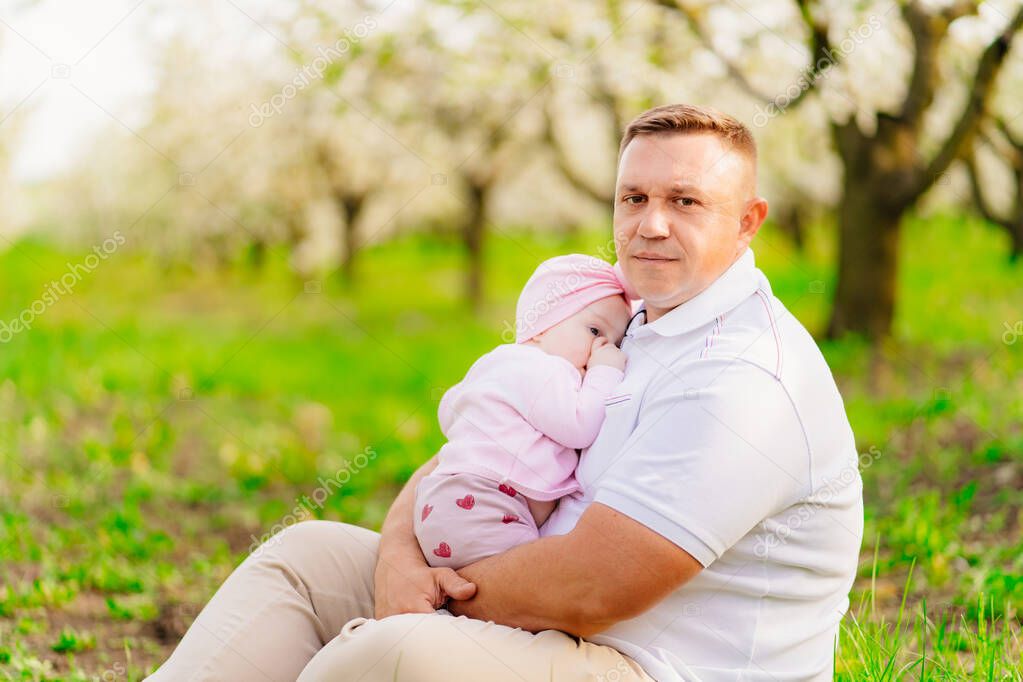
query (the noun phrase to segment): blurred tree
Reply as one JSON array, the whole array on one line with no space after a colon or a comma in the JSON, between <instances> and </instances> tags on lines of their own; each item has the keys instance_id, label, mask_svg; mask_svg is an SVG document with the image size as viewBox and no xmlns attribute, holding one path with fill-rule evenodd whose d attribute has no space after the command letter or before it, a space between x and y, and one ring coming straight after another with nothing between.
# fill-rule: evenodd
<instances>
[{"instance_id":1,"label":"blurred tree","mask_svg":"<svg viewBox=\"0 0 1023 682\"><path fill-rule=\"evenodd\" d=\"M0 126L10 125L0 136L0 237L7 237L11 228L11 218L8 214L12 203L10 174L11 156L11 141L16 138L12 130L13 124L6 117L0 121Z\"/></svg>"},{"instance_id":2,"label":"blurred tree","mask_svg":"<svg viewBox=\"0 0 1023 682\"><path fill-rule=\"evenodd\" d=\"M522 170L535 151L539 128L529 110L551 77L548 65L513 37L499 16L490 12L467 12L441 0L423 3L417 15L411 17L379 44L388 57L376 75L378 111L386 111L389 120L419 142L418 147L430 160L432 185L445 188L461 206L458 229L466 256L465 298L473 309L479 310L484 300L484 260L487 231L493 227L492 216L495 193L500 183ZM457 21L458 32L450 30Z\"/></svg>"},{"instance_id":3,"label":"blurred tree","mask_svg":"<svg viewBox=\"0 0 1023 682\"><path fill-rule=\"evenodd\" d=\"M562 141L558 128L560 117L555 112L554 88L545 97L543 137L545 143L550 149L559 170L573 188L603 205L610 208L613 204L614 190L613 180L609 182L606 178L602 181L594 180L589 173L579 168L579 163L573 157L570 147ZM602 67L596 67L595 71L600 75L593 103L602 108L607 120L607 127L605 144L613 146L620 137L624 127L622 106L614 92L607 86Z\"/></svg>"},{"instance_id":4,"label":"blurred tree","mask_svg":"<svg viewBox=\"0 0 1023 682\"><path fill-rule=\"evenodd\" d=\"M663 101L712 101L723 110L740 112L752 100L773 107L770 126L754 117L767 188L781 225L799 243L802 223L822 205L837 203L840 228L839 287L830 332L886 333L892 321L899 218L969 144L1021 17L1018 13L984 44L966 79L946 65L951 24L975 10L975 3L902 5L903 20L886 33L893 50L861 49L852 60L836 27L855 24L872 5L828 3L826 11L811 0L771 0L765 23L749 22L749 14L720 4L698 6L681 0L571 0L539 6L525 0L508 0L500 5L470 0L421 0L408 7L366 0L343 5L308 0L270 26L277 40L250 59L233 59L240 52L209 45L214 26L180 32L164 43L147 124L119 140L105 135L91 160L66 187L81 200L62 204L85 217L53 222L93 226L130 225L137 240L187 262L231 262L242 252L256 265L270 246L285 246L299 275L339 265L345 279L352 280L361 247L413 226L450 225L466 251L465 296L476 308L482 303L487 232L508 224L569 225L609 214L618 142L627 119ZM795 92L771 99L752 83L780 84L790 69L802 69ZM801 49L770 50L787 33L798 33ZM724 76L739 87L719 87ZM837 153L821 154L830 141Z\"/></svg>"},{"instance_id":5,"label":"blurred tree","mask_svg":"<svg viewBox=\"0 0 1023 682\"><path fill-rule=\"evenodd\" d=\"M530 12L530 29L554 42L563 51L554 67L556 77L544 92L542 142L549 150L555 166L572 188L603 206L609 213L613 207L616 158L620 141L629 120L644 110L662 103L667 93L677 87L676 75L669 72L673 66L689 63L694 45L690 41L680 40L676 29L681 28L643 11L643 3L609 0L601 3L570 3L552 15ZM698 70L689 68L688 86L695 87L700 81ZM628 23L629 31L621 30Z\"/></svg>"},{"instance_id":6,"label":"blurred tree","mask_svg":"<svg viewBox=\"0 0 1023 682\"><path fill-rule=\"evenodd\" d=\"M302 139L304 161L312 165L314 193L325 195L333 205L338 232L339 272L345 284L354 285L359 251L374 234L361 234L362 222L376 192L394 179L391 171L400 160L392 151L387 140L361 110L362 106L374 108L374 77L384 57L372 41L365 41L377 27L376 13L380 10L371 3L359 1L346 6L331 6L303 0L293 21L282 26L290 44L303 46L292 55L295 65L312 74L309 85L303 89L291 114L298 119L295 123Z\"/></svg>"},{"instance_id":7,"label":"blurred tree","mask_svg":"<svg viewBox=\"0 0 1023 682\"><path fill-rule=\"evenodd\" d=\"M855 113L830 119L832 140L845 172L838 207L839 243L838 284L827 335L833 338L852 331L876 339L890 334L896 301L896 281L901 218L957 159L968 150L1014 37L1023 23L1023 7L1014 12L994 38L985 45L970 74L964 80L968 92L949 129L935 137L928 122L935 114L935 95L956 81L939 66L951 23L977 11L979 2L956 2L939 7L916 0L898 5L909 37L912 60L909 78L901 98L870 113L857 105ZM751 96L766 104L771 115L780 115L805 101L808 94L819 89L834 67L841 66L849 52L831 41L836 32L822 3L811 0L796 0L796 8L804 26L810 60L799 80L795 93L775 97L755 85L737 61L722 53L702 21L707 6L696 7L677 0L658 0L659 4L684 16L707 47L718 54L730 78ZM852 77L839 84L841 96L860 105ZM929 154L924 151L930 145L936 150Z\"/></svg>"},{"instance_id":8,"label":"blurred tree","mask_svg":"<svg viewBox=\"0 0 1023 682\"><path fill-rule=\"evenodd\" d=\"M101 139L97 146L111 151L97 155L101 169L94 165L83 169L92 187L91 193L101 205L111 205L131 227L134 239L159 252L165 260L225 267L246 256L258 266L267 247L287 243L293 232L283 218L285 203L278 194L286 187L281 169L296 155L297 145L284 116L274 115L253 122L249 104L254 107L264 92L281 87L265 78L257 66L248 62L234 63L210 57L199 35L175 34L158 50L156 85L149 103L149 120L115 145L110 138ZM112 195L99 190L104 178L118 188Z\"/></svg>"},{"instance_id":9,"label":"blurred tree","mask_svg":"<svg viewBox=\"0 0 1023 682\"><path fill-rule=\"evenodd\" d=\"M770 222L800 253L807 246L809 230L813 224L825 220L831 214L838 194L836 179L840 174L832 155L819 153L829 145L828 131L806 121L806 114L811 113L809 106L799 115L776 121L769 131L765 131L759 136L758 147L762 169L760 183L765 187L759 192L770 199Z\"/></svg>"},{"instance_id":10,"label":"blurred tree","mask_svg":"<svg viewBox=\"0 0 1023 682\"><path fill-rule=\"evenodd\" d=\"M993 114L990 118L992 131L984 130L975 142L971 151L965 158L972 197L975 206L985 220L1003 228L1010 238L1011 248L1010 260L1017 263L1023 256L1023 136L1013 132L1002 116ZM982 146L988 147L1008 168L1012 176L1011 203L1005 211L999 211L993 206L985 194L978 158Z\"/></svg>"},{"instance_id":11,"label":"blurred tree","mask_svg":"<svg viewBox=\"0 0 1023 682\"><path fill-rule=\"evenodd\" d=\"M324 191L334 203L338 216L340 231L340 264L339 271L344 282L350 286L356 283L356 265L358 253L361 248L359 226L374 189L384 184L387 163L371 150L353 148L361 136L349 134L351 127L343 124L351 119L340 110L344 106L340 104L334 117L320 119L328 126L325 130L311 125L305 129L310 147L310 161L320 175Z\"/></svg>"}]
</instances>

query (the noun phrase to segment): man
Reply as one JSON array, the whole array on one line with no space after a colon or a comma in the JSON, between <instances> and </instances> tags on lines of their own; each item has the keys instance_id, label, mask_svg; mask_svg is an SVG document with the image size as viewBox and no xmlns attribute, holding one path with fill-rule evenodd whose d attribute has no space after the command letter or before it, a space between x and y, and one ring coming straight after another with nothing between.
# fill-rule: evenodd
<instances>
[{"instance_id":1,"label":"man","mask_svg":"<svg viewBox=\"0 0 1023 682\"><path fill-rule=\"evenodd\" d=\"M625 379L609 403L599 438L581 456L577 474L583 492L561 500L538 540L455 571L428 567L411 529L414 486L435 464L432 459L418 470L392 505L380 536L347 524L307 522L288 529L264 555L250 557L220 589L168 663L203 679L257 678L315 680L830 680L839 622L847 607L862 535L862 491L853 436L831 373L811 337L773 295L749 248L767 213L767 202L756 195L756 150L751 134L740 122L710 109L674 104L649 110L630 123L621 143L614 212L614 236L619 263L645 304L630 325L621 348L629 355Z\"/></svg>"}]
</instances>

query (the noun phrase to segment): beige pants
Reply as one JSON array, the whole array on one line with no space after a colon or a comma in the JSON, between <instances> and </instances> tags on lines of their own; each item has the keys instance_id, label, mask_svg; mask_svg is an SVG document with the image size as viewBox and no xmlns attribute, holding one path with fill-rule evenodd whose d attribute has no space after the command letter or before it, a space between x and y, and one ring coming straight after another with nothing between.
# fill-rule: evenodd
<instances>
[{"instance_id":1,"label":"beige pants","mask_svg":"<svg viewBox=\"0 0 1023 682\"><path fill-rule=\"evenodd\" d=\"M157 682L182 682L198 680L336 682L360 680L364 682L460 681L518 682L651 680L635 661L610 647L600 646L552 629L535 634L497 624L443 613L400 615L373 621L373 577L379 534L361 527L337 522L307 521L293 525L254 551L229 577L198 616L168 660L148 679Z\"/></svg>"}]
</instances>

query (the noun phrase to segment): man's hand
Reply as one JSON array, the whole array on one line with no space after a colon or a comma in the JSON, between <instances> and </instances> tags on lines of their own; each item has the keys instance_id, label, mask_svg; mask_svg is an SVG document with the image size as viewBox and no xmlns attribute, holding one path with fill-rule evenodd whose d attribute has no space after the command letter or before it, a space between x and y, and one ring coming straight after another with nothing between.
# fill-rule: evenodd
<instances>
[{"instance_id":1,"label":"man's hand","mask_svg":"<svg viewBox=\"0 0 1023 682\"><path fill-rule=\"evenodd\" d=\"M407 613L430 613L443 606L448 597L460 600L470 599L476 593L476 585L462 578L451 568L433 568L424 563L404 562L400 565L395 565L382 558L377 564L375 572L375 618L379 619L392 615Z\"/></svg>"},{"instance_id":2,"label":"man's hand","mask_svg":"<svg viewBox=\"0 0 1023 682\"><path fill-rule=\"evenodd\" d=\"M374 575L375 597L375 619L405 613L429 613L442 606L448 597L455 599L471 599L476 591L476 585L466 580L449 568L432 568L427 564L413 530L412 511L416 487L421 479L438 466L435 456L418 469L406 484L393 503L382 526L378 557Z\"/></svg>"},{"instance_id":3,"label":"man's hand","mask_svg":"<svg viewBox=\"0 0 1023 682\"><path fill-rule=\"evenodd\" d=\"M618 369L624 371L626 364L627 357L625 353L614 345L606 337L596 337L592 342L588 368L597 365L607 365Z\"/></svg>"}]
</instances>

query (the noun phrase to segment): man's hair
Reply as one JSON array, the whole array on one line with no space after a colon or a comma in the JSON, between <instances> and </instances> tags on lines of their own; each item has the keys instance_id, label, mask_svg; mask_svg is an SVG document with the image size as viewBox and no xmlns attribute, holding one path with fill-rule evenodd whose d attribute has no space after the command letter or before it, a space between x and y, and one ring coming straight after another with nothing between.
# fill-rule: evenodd
<instances>
[{"instance_id":1,"label":"man's hair","mask_svg":"<svg viewBox=\"0 0 1023 682\"><path fill-rule=\"evenodd\" d=\"M638 135L653 135L677 133L711 133L725 141L731 148L748 157L756 167L756 145L752 135L746 126L735 118L711 108L685 104L670 104L656 107L643 112L627 125L619 148L619 159L626 146Z\"/></svg>"}]
</instances>

